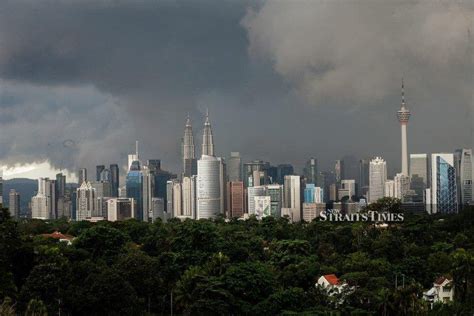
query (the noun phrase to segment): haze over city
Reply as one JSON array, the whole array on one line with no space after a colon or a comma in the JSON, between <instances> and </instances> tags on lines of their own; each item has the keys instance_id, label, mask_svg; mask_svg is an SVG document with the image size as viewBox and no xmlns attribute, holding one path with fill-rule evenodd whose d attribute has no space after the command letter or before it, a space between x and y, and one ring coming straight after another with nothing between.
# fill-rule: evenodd
<instances>
[{"instance_id":1,"label":"haze over city","mask_svg":"<svg viewBox=\"0 0 474 316\"><path fill-rule=\"evenodd\" d=\"M179 172L181 167L180 139L189 112L197 142L201 142L205 111L209 108L217 154L226 158L231 151L240 151L244 161L259 159L275 163L291 163L299 170L310 156L317 157L321 169L333 168L334 160L349 154L361 158L377 155L384 157L392 174L400 169L400 136L396 112L399 108L401 79L404 78L406 99L412 115L408 129L408 153L452 152L455 148L472 148L473 101L472 19L474 8L472 1L446 2L418 1L407 3L393 2L251 1L146 1L40 1L5 1L0 4L0 160L6 178L21 176L34 178L51 175L60 170L74 173L81 167L93 168L101 163L118 163L125 169L128 153L133 152L135 139L140 141L142 157L161 159L166 169Z\"/></svg>"}]
</instances>

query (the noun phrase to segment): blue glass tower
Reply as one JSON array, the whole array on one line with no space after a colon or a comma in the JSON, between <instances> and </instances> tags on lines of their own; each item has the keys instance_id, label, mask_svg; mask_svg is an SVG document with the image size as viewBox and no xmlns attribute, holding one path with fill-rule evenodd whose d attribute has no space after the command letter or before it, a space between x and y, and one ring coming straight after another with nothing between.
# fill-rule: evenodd
<instances>
[{"instance_id":1,"label":"blue glass tower","mask_svg":"<svg viewBox=\"0 0 474 316\"><path fill-rule=\"evenodd\" d=\"M304 203L315 203L315 190L316 192L315 185L313 184L306 184L306 186L304 190Z\"/></svg>"},{"instance_id":2,"label":"blue glass tower","mask_svg":"<svg viewBox=\"0 0 474 316\"><path fill-rule=\"evenodd\" d=\"M128 198L134 198L137 204L137 208L135 213L138 220L143 220L143 174L142 174L139 161L133 161L127 174L126 179L126 192Z\"/></svg>"},{"instance_id":3,"label":"blue glass tower","mask_svg":"<svg viewBox=\"0 0 474 316\"><path fill-rule=\"evenodd\" d=\"M436 197L437 207L440 212L445 213L457 213L457 200L456 177L456 172L454 166L446 161L440 156L436 156L436 163L437 166L436 171Z\"/></svg>"}]
</instances>

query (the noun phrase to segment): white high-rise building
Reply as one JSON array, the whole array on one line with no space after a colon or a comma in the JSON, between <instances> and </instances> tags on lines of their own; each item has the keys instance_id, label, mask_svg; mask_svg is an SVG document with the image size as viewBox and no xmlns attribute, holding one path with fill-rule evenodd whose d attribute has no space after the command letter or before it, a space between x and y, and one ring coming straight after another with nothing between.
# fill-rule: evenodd
<instances>
[{"instance_id":1,"label":"white high-rise building","mask_svg":"<svg viewBox=\"0 0 474 316\"><path fill-rule=\"evenodd\" d=\"M297 222L301 221L301 189L300 176L290 175L284 176L284 205L286 209L291 209L292 214L291 219L292 217L293 222ZM283 216L283 210L282 213Z\"/></svg>"},{"instance_id":2,"label":"white high-rise building","mask_svg":"<svg viewBox=\"0 0 474 316\"><path fill-rule=\"evenodd\" d=\"M466 205L473 201L474 188L473 183L473 168L472 149L459 149L455 151L455 163L456 171L457 175L458 199L462 205Z\"/></svg>"},{"instance_id":3,"label":"white high-rise building","mask_svg":"<svg viewBox=\"0 0 474 316\"><path fill-rule=\"evenodd\" d=\"M11 217L15 218L19 218L20 216L20 194L15 189L11 189L9 193L9 210Z\"/></svg>"},{"instance_id":4,"label":"white high-rise building","mask_svg":"<svg viewBox=\"0 0 474 316\"><path fill-rule=\"evenodd\" d=\"M405 201L405 197L406 197L410 189L410 178L402 173L398 173L394 178L394 197L401 200L403 202Z\"/></svg>"},{"instance_id":5,"label":"white high-rise building","mask_svg":"<svg viewBox=\"0 0 474 316\"><path fill-rule=\"evenodd\" d=\"M85 220L92 217L95 213L96 201L96 190L92 186L90 182L84 181L81 185L77 190L76 205L77 203L76 210L76 220L79 221Z\"/></svg>"},{"instance_id":6,"label":"white high-rise building","mask_svg":"<svg viewBox=\"0 0 474 316\"><path fill-rule=\"evenodd\" d=\"M251 187L247 188L247 213L250 215L256 215L255 210L255 197L262 196L266 195L265 194L265 187L263 186L253 186L255 187Z\"/></svg>"},{"instance_id":7,"label":"white high-rise building","mask_svg":"<svg viewBox=\"0 0 474 316\"><path fill-rule=\"evenodd\" d=\"M182 183L182 213L177 217L190 218L195 218L196 210L196 188L197 176L190 177L184 177Z\"/></svg>"},{"instance_id":8,"label":"white high-rise building","mask_svg":"<svg viewBox=\"0 0 474 316\"><path fill-rule=\"evenodd\" d=\"M410 154L410 187L414 194L412 198L414 202L423 202L425 194L424 193L425 189L429 187L429 158L427 154Z\"/></svg>"},{"instance_id":9,"label":"white high-rise building","mask_svg":"<svg viewBox=\"0 0 474 316\"><path fill-rule=\"evenodd\" d=\"M52 219L56 218L56 209L55 204L56 198L55 181L48 178L40 178L38 181L38 191L36 195L32 198L31 205L32 218L45 219Z\"/></svg>"},{"instance_id":10,"label":"white high-rise building","mask_svg":"<svg viewBox=\"0 0 474 316\"><path fill-rule=\"evenodd\" d=\"M402 79L402 97L401 108L397 113L397 117L401 127L401 152L402 174L408 177L408 161L407 138L407 126L410 116L410 112L406 106L404 92L404 84Z\"/></svg>"},{"instance_id":11,"label":"white high-rise building","mask_svg":"<svg viewBox=\"0 0 474 316\"><path fill-rule=\"evenodd\" d=\"M387 180L385 183L384 193L384 197L388 197L395 198L395 181L393 180Z\"/></svg>"},{"instance_id":12,"label":"white high-rise building","mask_svg":"<svg viewBox=\"0 0 474 316\"><path fill-rule=\"evenodd\" d=\"M370 161L369 166L369 203L375 202L379 199L384 197L385 182L387 181L387 168L385 160L379 157L376 157Z\"/></svg>"},{"instance_id":13,"label":"white high-rise building","mask_svg":"<svg viewBox=\"0 0 474 316\"><path fill-rule=\"evenodd\" d=\"M351 179L344 179L340 181L340 187L338 190L338 200L341 200L344 196L348 196L350 200L353 196L357 195L356 194L356 184L355 180Z\"/></svg>"},{"instance_id":14,"label":"white high-rise building","mask_svg":"<svg viewBox=\"0 0 474 316\"><path fill-rule=\"evenodd\" d=\"M213 218L221 213L221 161L216 157L207 155L203 155L198 161L197 166L198 171L197 180L197 219L206 218Z\"/></svg>"},{"instance_id":15,"label":"white high-rise building","mask_svg":"<svg viewBox=\"0 0 474 316\"><path fill-rule=\"evenodd\" d=\"M431 161L432 164L431 169L431 187L429 191L431 194L431 198L429 202L431 204L429 208L431 213L457 213L458 209L458 198L456 180L456 174L454 156L452 153L437 153L432 154Z\"/></svg>"}]
</instances>

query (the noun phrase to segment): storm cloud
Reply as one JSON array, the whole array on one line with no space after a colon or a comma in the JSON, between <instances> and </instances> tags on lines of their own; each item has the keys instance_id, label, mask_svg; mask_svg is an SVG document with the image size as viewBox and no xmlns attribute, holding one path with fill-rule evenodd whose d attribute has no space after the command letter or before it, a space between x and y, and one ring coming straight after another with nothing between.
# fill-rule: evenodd
<instances>
[{"instance_id":1,"label":"storm cloud","mask_svg":"<svg viewBox=\"0 0 474 316\"><path fill-rule=\"evenodd\" d=\"M248 159L264 159L276 163L289 162L299 166L311 155L319 158L324 168L347 153L362 157L378 154L387 158L392 169L399 166L399 132L395 114L400 102L400 80L405 77L408 104L413 114L409 127L409 152L451 151L457 147L472 146L472 92L473 86L472 39L467 32L472 26L473 6L471 2L421 2L265 1L75 1L50 0L40 1L0 1L0 162L5 165L50 160L54 166L71 170L101 163L125 163L127 153L133 150L134 140L139 139L144 158L161 158L166 168L179 172L180 144L186 113L192 117L196 141L200 144L202 122L206 107L210 110L218 155L227 156L230 151L239 151Z\"/></svg>"}]
</instances>

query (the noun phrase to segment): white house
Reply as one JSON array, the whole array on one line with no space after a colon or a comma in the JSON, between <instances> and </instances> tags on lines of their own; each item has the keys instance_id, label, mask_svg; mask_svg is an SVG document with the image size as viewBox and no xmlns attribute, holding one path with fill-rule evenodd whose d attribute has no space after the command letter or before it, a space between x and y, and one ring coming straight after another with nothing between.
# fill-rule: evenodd
<instances>
[{"instance_id":1,"label":"white house","mask_svg":"<svg viewBox=\"0 0 474 316\"><path fill-rule=\"evenodd\" d=\"M454 288L453 279L442 276L435 280L431 289L423 293L423 298L427 301L432 304L440 302L445 303L453 301L454 295Z\"/></svg>"}]
</instances>

